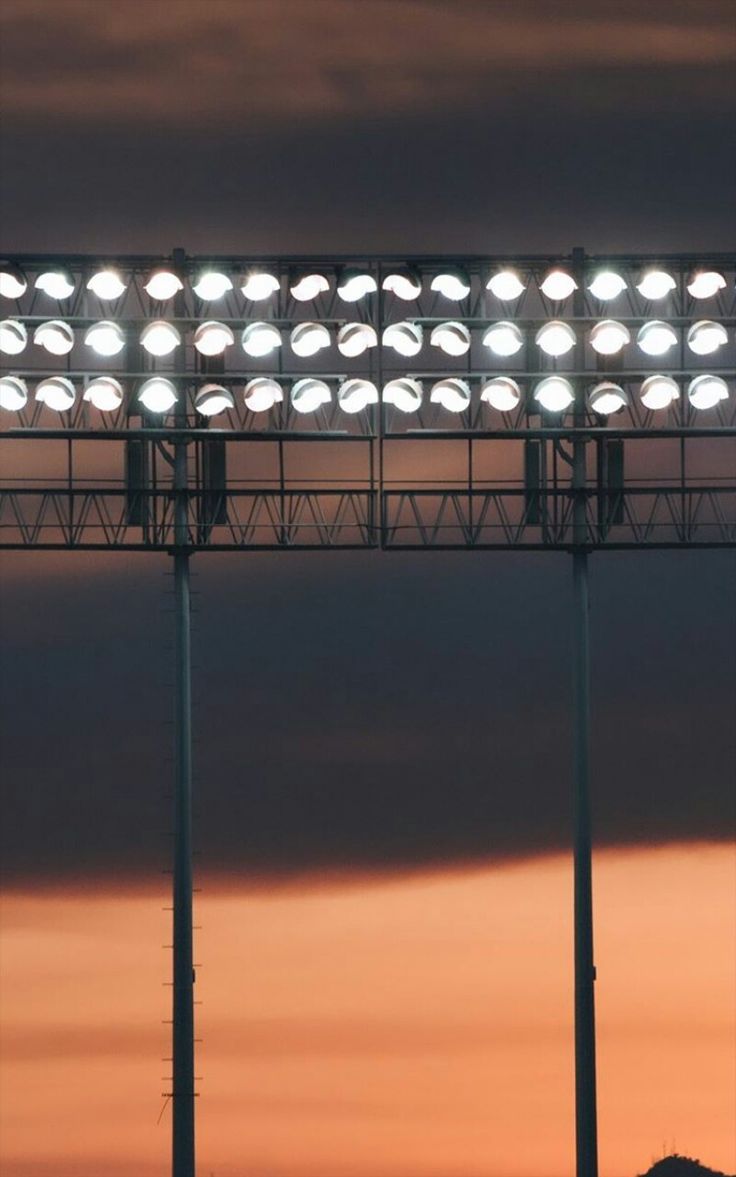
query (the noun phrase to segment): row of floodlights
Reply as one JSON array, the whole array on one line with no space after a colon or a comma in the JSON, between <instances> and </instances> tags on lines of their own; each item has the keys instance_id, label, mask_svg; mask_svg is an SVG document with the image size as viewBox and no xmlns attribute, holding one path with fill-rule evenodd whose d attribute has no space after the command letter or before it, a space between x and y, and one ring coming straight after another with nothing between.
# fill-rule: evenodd
<instances>
[{"instance_id":1,"label":"row of floodlights","mask_svg":"<svg viewBox=\"0 0 736 1177\"><path fill-rule=\"evenodd\" d=\"M537 382L531 397L541 409L551 413L563 413L575 403L575 392L569 380L555 374ZM137 401L152 414L167 414L176 406L180 396L174 383L165 377L155 376L143 381L137 393ZM290 404L298 413L312 413L332 401L332 390L325 380L309 377L295 381L290 388ZM417 411L422 405L424 391L422 381L408 376L389 381L383 388L382 401L407 414ZM487 380L481 385L480 400L502 412L511 412L520 405L524 393L514 378L503 376ZM471 406L471 386L466 380L447 376L432 385L429 403L438 404L450 412L461 413ZM337 403L346 413L356 413L379 401L378 387L366 378L342 379L337 390ZM69 411L76 401L77 391L70 378L54 375L39 382L35 390L35 400L58 412ZM284 401L283 385L271 377L256 377L244 386L244 404L253 412L268 411ZM639 393L642 404L649 410L668 409L680 396L679 384L668 375L652 375L643 381ZM712 409L728 397L728 386L720 376L701 374L689 382L687 393L690 404L697 409ZM604 379L588 392L587 403L593 412L606 417L630 406L630 396L622 386ZM117 411L124 401L124 391L120 382L111 376L98 376L86 386L82 398L102 412ZM236 406L232 389L216 383L207 383L195 393L195 408L205 416L214 416ZM17 412L28 404L27 382L17 376L0 377L0 408Z\"/></svg>"},{"instance_id":2,"label":"row of floodlights","mask_svg":"<svg viewBox=\"0 0 736 1177\"><path fill-rule=\"evenodd\" d=\"M242 332L241 342L244 352L253 358L269 356L283 344L280 329L270 321L250 322ZM407 358L419 355L425 338L422 324L404 320L387 326L382 333L382 344ZM571 325L563 320L550 320L537 330L534 341L549 357L563 357L574 348L579 338ZM332 338L329 330L323 323L308 321L297 324L288 336L292 352L299 357L310 357L331 346ZM148 322L140 336L140 343L150 355L161 358L170 355L182 342L182 334L173 323L161 319ZM589 332L590 346L603 356L616 354L632 341L631 331L623 323L608 318L595 324ZM127 338L119 323L105 319L87 328L83 341L99 355L112 358L123 350ZM488 326L481 341L498 357L512 357L524 346L524 334L516 322L501 321ZM702 319L688 327L687 345L696 355L711 355L728 342L728 333L723 323ZM662 356L679 342L676 330L666 321L652 320L642 325L635 338L640 350L651 356ZM221 355L236 341L234 331L226 324L208 320L195 328L193 346L204 356ZM39 324L33 332L33 342L56 356L66 355L74 348L75 338L72 328L62 320L52 320ZM379 343L376 329L368 323L344 323L337 333L337 347L343 356L355 358ZM451 321L435 325L429 337L431 344L451 356L464 356L471 348L471 332L464 323ZM23 353L28 341L28 331L22 322L8 318L0 323L0 351L12 356Z\"/></svg>"},{"instance_id":3,"label":"row of floodlights","mask_svg":"<svg viewBox=\"0 0 736 1177\"><path fill-rule=\"evenodd\" d=\"M379 289L377 279L368 271L345 266L336 277L336 292L343 301L355 302ZM422 294L423 278L416 267L407 265L392 269L382 280L382 289L404 300L414 301ZM431 278L430 290L457 302L469 295L471 286L469 273L461 266L447 266ZM330 290L330 278L319 270L304 268L290 272L289 292L297 301L309 301ZM521 271L511 267L498 267L487 279L485 287L501 301L514 302L528 286ZM677 289L677 282L672 273L660 267L649 266L640 274L636 288L644 299L651 301L663 299ZM191 288L202 301L217 301L235 288L228 274L208 266L196 274ZM268 269L255 268L248 271L239 286L243 294L250 301L261 301L269 298L281 289L280 277ZM152 270L144 286L151 299L158 302L167 301L185 288L182 279L173 268L161 265ZM107 267L92 274L85 287L103 301L118 300L128 287L120 269ZM76 284L70 271L62 267L43 271L36 278L34 287L55 300L65 300L73 294ZM687 284L688 293L695 299L711 298L727 287L725 275L719 270L702 267L691 272ZM564 301L579 287L575 279L565 268L553 266L546 273L540 285L541 292L552 301ZM627 289L627 281L615 270L600 269L588 287L594 298L605 301L616 298ZM28 278L18 266L0 264L0 294L12 299L19 299L28 289Z\"/></svg>"}]
</instances>

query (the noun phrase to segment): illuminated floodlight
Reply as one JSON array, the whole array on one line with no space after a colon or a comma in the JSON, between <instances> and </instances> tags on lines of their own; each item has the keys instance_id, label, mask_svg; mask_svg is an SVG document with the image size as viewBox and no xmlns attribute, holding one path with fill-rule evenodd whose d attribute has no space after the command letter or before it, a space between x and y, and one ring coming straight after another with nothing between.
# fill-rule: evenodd
<instances>
[{"instance_id":1,"label":"illuminated floodlight","mask_svg":"<svg viewBox=\"0 0 736 1177\"><path fill-rule=\"evenodd\" d=\"M252 269L248 272L241 286L242 293L249 301L262 301L270 297L280 289L280 282L278 277L269 271Z\"/></svg>"},{"instance_id":2,"label":"illuminated floodlight","mask_svg":"<svg viewBox=\"0 0 736 1177\"><path fill-rule=\"evenodd\" d=\"M421 325L408 321L388 325L383 331L382 342L384 346L390 347L404 357L414 357L421 351L423 339L423 330Z\"/></svg>"},{"instance_id":3,"label":"illuminated floodlight","mask_svg":"<svg viewBox=\"0 0 736 1177\"><path fill-rule=\"evenodd\" d=\"M622 276L614 271L608 270L600 270L588 287L591 294L600 301L609 301L619 296L626 288L626 283Z\"/></svg>"},{"instance_id":4,"label":"illuminated floodlight","mask_svg":"<svg viewBox=\"0 0 736 1177\"><path fill-rule=\"evenodd\" d=\"M138 392L137 399L148 411L158 414L166 413L177 403L178 397L177 390L171 381L161 376L155 376L145 381Z\"/></svg>"},{"instance_id":5,"label":"illuminated floodlight","mask_svg":"<svg viewBox=\"0 0 736 1177\"><path fill-rule=\"evenodd\" d=\"M6 263L0 266L0 295L9 299L16 300L20 298L25 292L27 288L27 280L23 272L17 266Z\"/></svg>"},{"instance_id":6,"label":"illuminated floodlight","mask_svg":"<svg viewBox=\"0 0 736 1177\"><path fill-rule=\"evenodd\" d=\"M347 413L352 414L362 411L370 404L378 403L379 398L377 386L367 379L359 378L351 378L342 382L339 387L337 397L340 408Z\"/></svg>"},{"instance_id":7,"label":"illuminated floodlight","mask_svg":"<svg viewBox=\"0 0 736 1177\"><path fill-rule=\"evenodd\" d=\"M312 300L329 290L329 281L325 275L317 272L307 271L294 276L290 286L290 293L295 300L304 302Z\"/></svg>"},{"instance_id":8,"label":"illuminated floodlight","mask_svg":"<svg viewBox=\"0 0 736 1177\"><path fill-rule=\"evenodd\" d=\"M281 333L273 323L264 321L249 323L242 332L241 341L243 349L248 355L254 358L260 358L271 354L282 345Z\"/></svg>"},{"instance_id":9,"label":"illuminated floodlight","mask_svg":"<svg viewBox=\"0 0 736 1177\"><path fill-rule=\"evenodd\" d=\"M415 267L407 266L394 269L383 278L382 289L405 301L413 301L420 297L422 286L422 280L419 272Z\"/></svg>"},{"instance_id":10,"label":"illuminated floodlight","mask_svg":"<svg viewBox=\"0 0 736 1177\"><path fill-rule=\"evenodd\" d=\"M90 278L87 283L87 288L101 300L108 301L117 299L126 291L126 285L123 281L120 272L114 268L106 268L99 271Z\"/></svg>"},{"instance_id":11,"label":"illuminated floodlight","mask_svg":"<svg viewBox=\"0 0 736 1177\"><path fill-rule=\"evenodd\" d=\"M479 398L500 412L509 412L517 408L521 400L521 390L516 381L508 377L494 377L483 384Z\"/></svg>"},{"instance_id":12,"label":"illuminated floodlight","mask_svg":"<svg viewBox=\"0 0 736 1177\"><path fill-rule=\"evenodd\" d=\"M323 405L331 402L332 396L329 386L325 381L311 377L299 380L292 386L290 398L293 410L304 414L314 412Z\"/></svg>"},{"instance_id":13,"label":"illuminated floodlight","mask_svg":"<svg viewBox=\"0 0 736 1177\"><path fill-rule=\"evenodd\" d=\"M621 351L624 346L630 343L631 336L627 327L615 320L603 320L594 325L590 334L590 342L593 349L600 355L613 355Z\"/></svg>"},{"instance_id":14,"label":"illuminated floodlight","mask_svg":"<svg viewBox=\"0 0 736 1177\"><path fill-rule=\"evenodd\" d=\"M0 351L7 355L17 355L23 352L27 343L27 330L21 322L10 319L0 321Z\"/></svg>"},{"instance_id":15,"label":"illuminated floodlight","mask_svg":"<svg viewBox=\"0 0 736 1177\"><path fill-rule=\"evenodd\" d=\"M412 413L419 409L422 402L423 390L421 382L413 378L403 377L388 382L383 389L383 401L393 406L404 413Z\"/></svg>"},{"instance_id":16,"label":"illuminated floodlight","mask_svg":"<svg viewBox=\"0 0 736 1177\"><path fill-rule=\"evenodd\" d=\"M452 301L459 301L469 295L471 287L470 279L466 271L459 267L449 267L432 277L431 290L442 295Z\"/></svg>"},{"instance_id":17,"label":"illuminated floodlight","mask_svg":"<svg viewBox=\"0 0 736 1177\"><path fill-rule=\"evenodd\" d=\"M101 321L92 325L85 334L84 339L85 344L91 347L97 354L106 357L112 357L120 353L125 345L125 337L120 325L113 321Z\"/></svg>"},{"instance_id":18,"label":"illuminated floodlight","mask_svg":"<svg viewBox=\"0 0 736 1177\"><path fill-rule=\"evenodd\" d=\"M430 336L431 345L438 347L446 354L455 357L464 355L469 351L471 343L470 332L464 324L457 322L445 322L434 327Z\"/></svg>"},{"instance_id":19,"label":"illuminated floodlight","mask_svg":"<svg viewBox=\"0 0 736 1177\"><path fill-rule=\"evenodd\" d=\"M723 378L709 374L703 374L694 378L688 385L688 399L694 408L704 410L716 407L720 401L728 399L728 387L726 382Z\"/></svg>"},{"instance_id":20,"label":"illuminated floodlight","mask_svg":"<svg viewBox=\"0 0 736 1177\"><path fill-rule=\"evenodd\" d=\"M201 324L196 330L194 336L194 346L201 355L212 356L223 354L226 348L234 343L234 335L230 327L225 324L215 321L208 321Z\"/></svg>"},{"instance_id":21,"label":"illuminated floodlight","mask_svg":"<svg viewBox=\"0 0 736 1177\"><path fill-rule=\"evenodd\" d=\"M217 301L234 288L229 276L212 268L208 268L201 271L197 276L197 281L191 286L196 296L203 301Z\"/></svg>"},{"instance_id":22,"label":"illuminated floodlight","mask_svg":"<svg viewBox=\"0 0 736 1177\"><path fill-rule=\"evenodd\" d=\"M663 321L653 320L643 325L637 335L637 345L648 355L656 357L666 354L677 342L677 334L671 325Z\"/></svg>"},{"instance_id":23,"label":"illuminated floodlight","mask_svg":"<svg viewBox=\"0 0 736 1177\"><path fill-rule=\"evenodd\" d=\"M548 271L540 287L541 292L552 301L565 301L578 287L576 281L568 272L556 266Z\"/></svg>"},{"instance_id":24,"label":"illuminated floodlight","mask_svg":"<svg viewBox=\"0 0 736 1177\"><path fill-rule=\"evenodd\" d=\"M642 297L650 302L666 298L676 287L676 282L674 278L669 272L655 268L650 268L643 273L637 287Z\"/></svg>"},{"instance_id":25,"label":"illuminated floodlight","mask_svg":"<svg viewBox=\"0 0 736 1177\"><path fill-rule=\"evenodd\" d=\"M101 412L109 412L116 411L122 403L124 398L123 388L119 381L109 376L100 376L93 379L87 386L83 395L83 400L90 403Z\"/></svg>"},{"instance_id":26,"label":"illuminated floodlight","mask_svg":"<svg viewBox=\"0 0 736 1177\"><path fill-rule=\"evenodd\" d=\"M535 341L546 354L552 357L560 357L572 350L576 343L575 332L569 324L561 320L551 320L543 325L536 333Z\"/></svg>"},{"instance_id":27,"label":"illuminated floodlight","mask_svg":"<svg viewBox=\"0 0 736 1177\"><path fill-rule=\"evenodd\" d=\"M72 381L65 377L53 376L44 379L36 386L35 399L39 402L46 404L48 408L60 412L68 411L74 404L76 399L76 390Z\"/></svg>"},{"instance_id":28,"label":"illuminated floodlight","mask_svg":"<svg viewBox=\"0 0 736 1177\"><path fill-rule=\"evenodd\" d=\"M67 299L71 296L75 288L75 282L70 272L65 269L46 270L39 274L35 282L35 288L41 291L51 298L60 301Z\"/></svg>"},{"instance_id":29,"label":"illuminated floodlight","mask_svg":"<svg viewBox=\"0 0 736 1177\"><path fill-rule=\"evenodd\" d=\"M518 271L511 268L503 268L496 271L489 279L485 288L489 290L500 300L506 302L514 301L525 291L525 286Z\"/></svg>"},{"instance_id":30,"label":"illuminated floodlight","mask_svg":"<svg viewBox=\"0 0 736 1177\"><path fill-rule=\"evenodd\" d=\"M302 358L307 358L315 355L320 351L330 346L331 340L329 331L324 324L315 322L305 322L297 325L290 334L290 345L294 354Z\"/></svg>"},{"instance_id":31,"label":"illuminated floodlight","mask_svg":"<svg viewBox=\"0 0 736 1177\"><path fill-rule=\"evenodd\" d=\"M602 416L608 416L620 411L629 404L629 397L625 390L619 385L609 381L603 381L596 385L588 394L588 404L593 411Z\"/></svg>"},{"instance_id":32,"label":"illuminated floodlight","mask_svg":"<svg viewBox=\"0 0 736 1177\"><path fill-rule=\"evenodd\" d=\"M430 402L440 404L448 411L458 413L465 411L469 407L471 399L471 391L467 382L461 379L452 377L446 377L435 383L430 391Z\"/></svg>"},{"instance_id":33,"label":"illuminated floodlight","mask_svg":"<svg viewBox=\"0 0 736 1177\"><path fill-rule=\"evenodd\" d=\"M1 376L0 381L0 408L10 411L20 411L26 406L28 399L27 385L24 380L14 376Z\"/></svg>"},{"instance_id":34,"label":"illuminated floodlight","mask_svg":"<svg viewBox=\"0 0 736 1177\"><path fill-rule=\"evenodd\" d=\"M201 414L208 417L214 416L234 407L235 401L231 390L219 384L213 383L207 383L195 394L195 408Z\"/></svg>"},{"instance_id":35,"label":"illuminated floodlight","mask_svg":"<svg viewBox=\"0 0 736 1177\"><path fill-rule=\"evenodd\" d=\"M524 340L523 333L516 323L508 321L501 321L490 326L484 334L482 342L496 355L503 357L509 357L518 353L523 346Z\"/></svg>"},{"instance_id":36,"label":"illuminated floodlight","mask_svg":"<svg viewBox=\"0 0 736 1177\"><path fill-rule=\"evenodd\" d=\"M74 334L72 329L67 323L60 320L52 320L41 324L34 330L33 343L40 346L50 353L57 356L67 355L74 348Z\"/></svg>"},{"instance_id":37,"label":"illuminated floodlight","mask_svg":"<svg viewBox=\"0 0 736 1177\"><path fill-rule=\"evenodd\" d=\"M337 287L337 293L344 302L356 302L365 296L377 292L377 281L371 274L355 269L349 268L344 270L340 276Z\"/></svg>"},{"instance_id":38,"label":"illuminated floodlight","mask_svg":"<svg viewBox=\"0 0 736 1177\"><path fill-rule=\"evenodd\" d=\"M344 357L354 358L360 356L367 350L377 345L377 334L374 327L365 323L351 322L343 325L338 332L337 341L337 348Z\"/></svg>"},{"instance_id":39,"label":"illuminated floodlight","mask_svg":"<svg viewBox=\"0 0 736 1177\"><path fill-rule=\"evenodd\" d=\"M698 355L711 355L728 342L728 333L723 324L712 321L703 320L695 323L688 329L687 342L691 351Z\"/></svg>"},{"instance_id":40,"label":"illuminated floodlight","mask_svg":"<svg viewBox=\"0 0 736 1177\"><path fill-rule=\"evenodd\" d=\"M180 332L169 322L165 320L155 320L147 324L141 334L140 341L144 349L151 355L155 357L163 357L171 354L181 342Z\"/></svg>"},{"instance_id":41,"label":"illuminated floodlight","mask_svg":"<svg viewBox=\"0 0 736 1177\"><path fill-rule=\"evenodd\" d=\"M270 410L278 403L283 402L283 388L276 380L270 377L257 377L247 383L244 390L244 403L251 412L261 412Z\"/></svg>"},{"instance_id":42,"label":"illuminated floodlight","mask_svg":"<svg viewBox=\"0 0 736 1177\"><path fill-rule=\"evenodd\" d=\"M655 411L667 408L680 397L680 389L678 383L670 376L656 374L645 379L641 386L640 393L640 399L646 408Z\"/></svg>"},{"instance_id":43,"label":"illuminated floodlight","mask_svg":"<svg viewBox=\"0 0 736 1177\"><path fill-rule=\"evenodd\" d=\"M575 396L572 386L568 380L559 376L553 375L542 380L536 387L534 391L534 399L546 410L553 413L562 412L574 402Z\"/></svg>"},{"instance_id":44,"label":"illuminated floodlight","mask_svg":"<svg viewBox=\"0 0 736 1177\"><path fill-rule=\"evenodd\" d=\"M183 290L183 283L177 274L166 266L158 266L152 270L147 282L144 287L149 296L155 301L161 302L166 301Z\"/></svg>"},{"instance_id":45,"label":"illuminated floodlight","mask_svg":"<svg viewBox=\"0 0 736 1177\"><path fill-rule=\"evenodd\" d=\"M712 297L725 288L727 284L724 276L720 271L701 269L692 274L687 285L687 290L693 298L704 299Z\"/></svg>"}]
</instances>

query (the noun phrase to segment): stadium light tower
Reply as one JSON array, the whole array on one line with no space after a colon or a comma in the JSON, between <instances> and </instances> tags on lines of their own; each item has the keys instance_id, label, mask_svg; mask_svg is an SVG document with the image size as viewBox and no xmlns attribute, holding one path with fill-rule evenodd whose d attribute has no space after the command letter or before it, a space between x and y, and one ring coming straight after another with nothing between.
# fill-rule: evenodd
<instances>
[{"instance_id":1,"label":"stadium light tower","mask_svg":"<svg viewBox=\"0 0 736 1177\"><path fill-rule=\"evenodd\" d=\"M14 255L0 262L0 454L18 471L28 442L45 474L0 475L0 549L166 552L174 561L176 654L173 921L172 1177L195 1177L194 973L192 943L190 558L200 552L327 549L548 551L573 555L573 740L576 1177L597 1177L595 1025L589 762L589 555L605 550L736 548L736 254L590 257L578 248L568 256L274 257L189 257L179 249L169 256ZM107 479L84 469L91 440L105 456ZM516 481L498 478L499 456L516 462ZM426 464L420 480L404 458L419 447ZM438 475L454 461L457 476Z\"/></svg>"}]
</instances>

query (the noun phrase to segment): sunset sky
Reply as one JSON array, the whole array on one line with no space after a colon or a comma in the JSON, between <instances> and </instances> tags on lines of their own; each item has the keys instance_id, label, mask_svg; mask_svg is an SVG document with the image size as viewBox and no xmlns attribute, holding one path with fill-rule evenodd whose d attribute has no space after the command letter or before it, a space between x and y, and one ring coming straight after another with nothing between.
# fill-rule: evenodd
<instances>
[{"instance_id":1,"label":"sunset sky","mask_svg":"<svg viewBox=\"0 0 736 1177\"><path fill-rule=\"evenodd\" d=\"M195 800L197 895L198 1141L200 1177L569 1177L573 1170L569 643L570 568L564 554L275 554L197 557L195 564ZM251 252L396 251L721 250L736 248L736 16L728 0L559 0L209 0L5 0L0 7L0 250ZM0 915L0 1171L10 1177L165 1177L169 1170L168 1039L168 791L170 780L171 584L165 556L8 553L0 557L0 835L4 889ZM634 1177L665 1151L685 1152L726 1173L736 1173L736 875L733 784L736 777L736 560L733 553L605 553L592 558L593 772L601 1177Z\"/></svg>"}]
</instances>

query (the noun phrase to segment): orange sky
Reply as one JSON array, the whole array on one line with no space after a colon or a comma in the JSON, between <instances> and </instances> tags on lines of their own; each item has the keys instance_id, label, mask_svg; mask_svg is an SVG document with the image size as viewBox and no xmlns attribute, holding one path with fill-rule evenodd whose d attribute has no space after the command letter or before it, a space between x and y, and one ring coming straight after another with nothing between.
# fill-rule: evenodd
<instances>
[{"instance_id":1,"label":"orange sky","mask_svg":"<svg viewBox=\"0 0 736 1177\"><path fill-rule=\"evenodd\" d=\"M199 1173L219 1177L568 1177L573 1168L569 862L551 858L490 870L234 895L205 889L197 905L200 1014ZM171 1117L157 1125L167 1040L168 917L155 894L70 895L7 894L3 906L0 1169L12 1177L166 1177ZM601 1177L633 1177L670 1146L728 1172L736 1169L734 1025L736 899L733 852L724 846L602 853L596 861Z\"/></svg>"}]
</instances>

